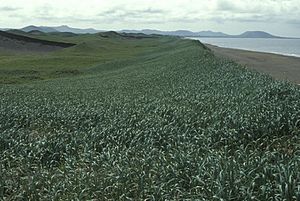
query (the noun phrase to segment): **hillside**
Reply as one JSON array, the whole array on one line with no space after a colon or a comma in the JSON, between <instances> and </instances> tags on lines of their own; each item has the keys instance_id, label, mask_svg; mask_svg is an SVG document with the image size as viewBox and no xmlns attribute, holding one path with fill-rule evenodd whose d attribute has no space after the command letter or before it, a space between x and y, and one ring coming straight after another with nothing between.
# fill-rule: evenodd
<instances>
[{"instance_id":1,"label":"hillside","mask_svg":"<svg viewBox=\"0 0 300 201\"><path fill-rule=\"evenodd\" d=\"M75 44L59 42L50 41L37 39L35 38L31 38L23 35L19 35L7 32L0 31L0 49L3 50L26 51L33 52L46 52L58 50L64 48L70 47L75 45Z\"/></svg>"},{"instance_id":2,"label":"hillside","mask_svg":"<svg viewBox=\"0 0 300 201\"><path fill-rule=\"evenodd\" d=\"M37 53L26 55L0 53L0 95L0 196L5 200L227 200L297 200L299 196L300 158L300 110L300 88L289 83L276 81L269 76L250 71L230 60L216 57L212 51L198 41L182 39L178 37L160 36L136 38L114 32L108 32L100 34L77 35L72 37L48 35L38 36L46 39L73 43L77 45L41 56ZM3 83L8 76L10 83Z\"/></svg>"},{"instance_id":3,"label":"hillside","mask_svg":"<svg viewBox=\"0 0 300 201\"><path fill-rule=\"evenodd\" d=\"M8 32L1 32L0 35L0 63L0 83L21 83L47 79L51 79L61 77L71 77L85 74L87 69L99 64L118 59L126 58L143 52L145 48L149 49L158 42L155 40L150 40L156 37L140 34L120 34L116 32L106 32L90 35L86 35L63 32L44 33L39 31L24 32L19 30L11 30ZM149 47L143 45L140 47L133 48L140 43L139 40L149 39ZM132 48L132 50L128 52L128 48ZM43 53L42 57L40 53Z\"/></svg>"},{"instance_id":4,"label":"hillside","mask_svg":"<svg viewBox=\"0 0 300 201\"><path fill-rule=\"evenodd\" d=\"M99 30L93 29L92 28L86 29L73 28L65 25L52 27L42 26L34 26L32 25L19 29L26 32L36 31L45 32L43 33L60 32L69 32L77 34L85 34L89 33L91 34L100 32Z\"/></svg>"}]
</instances>

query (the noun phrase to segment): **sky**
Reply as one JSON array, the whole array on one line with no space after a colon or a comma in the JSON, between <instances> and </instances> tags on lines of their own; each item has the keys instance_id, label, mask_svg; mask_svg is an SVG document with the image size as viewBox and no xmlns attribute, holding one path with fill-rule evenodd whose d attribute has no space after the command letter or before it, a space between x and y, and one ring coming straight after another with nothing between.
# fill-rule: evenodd
<instances>
[{"instance_id":1,"label":"sky","mask_svg":"<svg viewBox=\"0 0 300 201\"><path fill-rule=\"evenodd\" d=\"M266 31L276 35L296 37L300 37L300 0L0 0L0 28L19 28L30 25L45 26L53 26L66 25L81 28L95 28L101 30L144 29L156 29L168 31L175 30L180 30L201 31L206 30L219 31L231 34L239 34L245 31Z\"/></svg>"}]
</instances>

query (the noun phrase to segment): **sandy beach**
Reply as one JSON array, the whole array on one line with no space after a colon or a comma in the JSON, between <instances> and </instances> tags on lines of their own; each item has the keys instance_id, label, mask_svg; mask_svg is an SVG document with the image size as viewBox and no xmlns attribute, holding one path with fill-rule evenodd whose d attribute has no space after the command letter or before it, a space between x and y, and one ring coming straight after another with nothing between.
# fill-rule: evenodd
<instances>
[{"instance_id":1,"label":"sandy beach","mask_svg":"<svg viewBox=\"0 0 300 201\"><path fill-rule=\"evenodd\" d=\"M257 52L219 47L207 44L204 44L208 47L219 57L224 57L229 58L237 62L242 65L246 65L248 68L253 69L259 72L269 74L276 79L283 80L287 80L296 84L300 85L300 58L296 57L279 55L277 54Z\"/></svg>"}]
</instances>

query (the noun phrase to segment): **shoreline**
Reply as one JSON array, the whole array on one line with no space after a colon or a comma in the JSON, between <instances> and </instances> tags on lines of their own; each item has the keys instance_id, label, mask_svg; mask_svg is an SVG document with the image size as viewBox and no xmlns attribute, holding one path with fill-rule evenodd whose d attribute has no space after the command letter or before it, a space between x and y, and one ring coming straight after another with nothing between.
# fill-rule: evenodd
<instances>
[{"instance_id":1,"label":"shoreline","mask_svg":"<svg viewBox=\"0 0 300 201\"><path fill-rule=\"evenodd\" d=\"M258 53L262 53L271 54L279 56L284 56L291 57L300 58L300 55L294 54L285 53L275 52L260 51L254 50L243 48L234 48L226 47L215 45L214 45L207 43L203 43L204 45L209 46L215 47L217 48L221 48L235 50L240 50L245 51Z\"/></svg>"},{"instance_id":2,"label":"shoreline","mask_svg":"<svg viewBox=\"0 0 300 201\"><path fill-rule=\"evenodd\" d=\"M206 46L212 50L217 57L227 58L231 59L240 64L245 66L250 69L253 69L261 73L269 74L274 78L278 80L282 80L291 82L300 85L300 57L295 56L285 55L274 53L260 52L249 50L238 49L221 47L205 43Z\"/></svg>"}]
</instances>

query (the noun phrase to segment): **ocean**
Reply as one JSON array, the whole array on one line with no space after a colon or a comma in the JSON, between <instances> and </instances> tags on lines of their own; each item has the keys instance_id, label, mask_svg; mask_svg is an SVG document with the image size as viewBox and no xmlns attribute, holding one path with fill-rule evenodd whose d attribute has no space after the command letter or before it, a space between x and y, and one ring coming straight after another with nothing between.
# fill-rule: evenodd
<instances>
[{"instance_id":1,"label":"ocean","mask_svg":"<svg viewBox=\"0 0 300 201\"><path fill-rule=\"evenodd\" d=\"M254 38L212 38L192 37L188 37L191 39L199 40L203 43L214 45L221 47L238 49L254 51L261 52L273 53L278 54L290 56L300 57L300 39L276 39Z\"/></svg>"}]
</instances>

